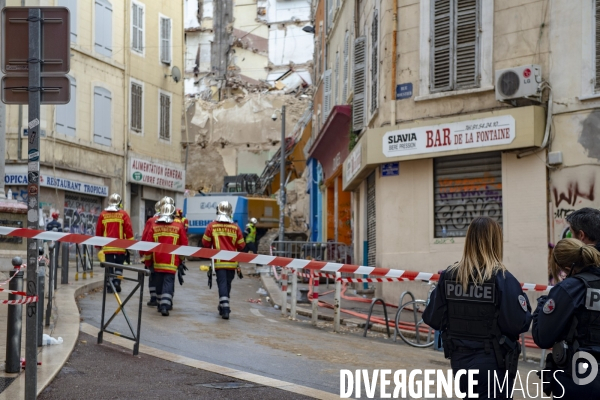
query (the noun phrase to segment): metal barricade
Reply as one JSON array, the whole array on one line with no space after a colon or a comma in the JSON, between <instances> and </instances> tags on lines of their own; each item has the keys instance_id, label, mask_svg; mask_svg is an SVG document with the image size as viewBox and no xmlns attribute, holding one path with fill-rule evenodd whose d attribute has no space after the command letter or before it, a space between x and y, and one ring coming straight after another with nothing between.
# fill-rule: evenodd
<instances>
[{"instance_id":1,"label":"metal barricade","mask_svg":"<svg viewBox=\"0 0 600 400\"><path fill-rule=\"evenodd\" d=\"M76 258L76 269L75 280L78 281L79 277L79 272L80 264L83 274L83 279L87 279L87 272L91 273L90 274L90 278L93 278L93 246L89 245L83 245L75 244Z\"/></svg>"},{"instance_id":2,"label":"metal barricade","mask_svg":"<svg viewBox=\"0 0 600 400\"><path fill-rule=\"evenodd\" d=\"M293 241L274 241L272 244L272 255L276 256L300 259L307 259L312 260L334 262L346 264L353 264L353 251L352 246L344 243L336 242L315 242Z\"/></svg>"},{"instance_id":3,"label":"metal barricade","mask_svg":"<svg viewBox=\"0 0 600 400\"><path fill-rule=\"evenodd\" d=\"M103 333L105 332L134 341L133 355L138 355L139 349L143 298L144 278L150 274L150 271L144 268L139 268L126 265L122 265L105 262L101 262L100 266L105 269L104 280L102 304L101 327L98 337L98 344L101 344L103 340ZM125 310L125 306L139 288L139 305L137 325L137 332L135 332ZM111 280L118 279L136 282L137 284L123 302ZM121 311L131 332L132 336L125 335L118 332L107 329L110 324ZM108 286L111 287L118 304L117 308L105 324L106 295ZM137 273L137 279L128 278L123 275L119 275L112 272L116 267L125 271L131 271Z\"/></svg>"}]
</instances>

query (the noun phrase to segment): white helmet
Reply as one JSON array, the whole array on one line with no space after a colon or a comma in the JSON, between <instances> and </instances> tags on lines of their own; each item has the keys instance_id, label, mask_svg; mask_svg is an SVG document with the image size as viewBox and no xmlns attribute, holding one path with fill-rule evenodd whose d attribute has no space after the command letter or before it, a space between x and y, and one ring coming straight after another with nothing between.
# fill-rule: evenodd
<instances>
[{"instance_id":1,"label":"white helmet","mask_svg":"<svg viewBox=\"0 0 600 400\"><path fill-rule=\"evenodd\" d=\"M233 222L232 217L232 205L227 201L223 201L218 204L217 209L217 216L216 221L221 222L229 222L229 223Z\"/></svg>"},{"instance_id":2,"label":"white helmet","mask_svg":"<svg viewBox=\"0 0 600 400\"><path fill-rule=\"evenodd\" d=\"M104 210L107 211L119 211L120 209L120 205L122 201L122 199L120 195L116 193L114 193L109 197L108 202L108 207Z\"/></svg>"},{"instance_id":3,"label":"white helmet","mask_svg":"<svg viewBox=\"0 0 600 400\"><path fill-rule=\"evenodd\" d=\"M257 220L256 218L251 218L250 221L250 223L256 225L258 221Z\"/></svg>"},{"instance_id":4,"label":"white helmet","mask_svg":"<svg viewBox=\"0 0 600 400\"><path fill-rule=\"evenodd\" d=\"M173 198L166 196L162 198L161 201L162 204L175 204L175 202Z\"/></svg>"},{"instance_id":5,"label":"white helmet","mask_svg":"<svg viewBox=\"0 0 600 400\"><path fill-rule=\"evenodd\" d=\"M158 217L157 222L161 222L170 223L174 222L173 215L175 211L175 206L172 204L163 204L161 207L159 219Z\"/></svg>"},{"instance_id":6,"label":"white helmet","mask_svg":"<svg viewBox=\"0 0 600 400\"><path fill-rule=\"evenodd\" d=\"M160 210L162 205L160 201L157 201L155 204L155 215L156 215L160 214Z\"/></svg>"}]
</instances>

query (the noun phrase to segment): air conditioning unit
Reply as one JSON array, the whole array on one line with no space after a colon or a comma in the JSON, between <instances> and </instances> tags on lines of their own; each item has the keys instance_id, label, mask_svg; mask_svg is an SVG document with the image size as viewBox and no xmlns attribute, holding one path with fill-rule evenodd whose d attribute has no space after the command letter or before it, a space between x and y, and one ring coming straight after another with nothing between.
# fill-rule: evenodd
<instances>
[{"instance_id":1,"label":"air conditioning unit","mask_svg":"<svg viewBox=\"0 0 600 400\"><path fill-rule=\"evenodd\" d=\"M496 71L496 87L495 85L496 99L499 101L505 101L526 98L536 98L539 102L539 97L541 93L542 74L540 65L526 65Z\"/></svg>"}]
</instances>

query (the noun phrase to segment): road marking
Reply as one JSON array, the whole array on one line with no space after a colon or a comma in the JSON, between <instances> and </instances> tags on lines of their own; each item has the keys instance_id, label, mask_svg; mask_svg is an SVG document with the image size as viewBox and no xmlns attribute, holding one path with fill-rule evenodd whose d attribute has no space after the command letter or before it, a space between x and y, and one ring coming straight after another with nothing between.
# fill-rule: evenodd
<instances>
[{"instance_id":1,"label":"road marking","mask_svg":"<svg viewBox=\"0 0 600 400\"><path fill-rule=\"evenodd\" d=\"M264 317L261 312L257 309L253 308L251 308L250 312L256 316L260 317Z\"/></svg>"},{"instance_id":2,"label":"road marking","mask_svg":"<svg viewBox=\"0 0 600 400\"><path fill-rule=\"evenodd\" d=\"M328 400L339 399L338 395L315 389L251 373L202 361L197 360L155 348L140 343L139 350L140 352L154 357L192 367L254 383L319 399ZM122 338L108 335L103 338L103 341L127 348L131 348L132 341ZM80 331L96 337L99 329L87 323L82 322L80 325Z\"/></svg>"}]
</instances>

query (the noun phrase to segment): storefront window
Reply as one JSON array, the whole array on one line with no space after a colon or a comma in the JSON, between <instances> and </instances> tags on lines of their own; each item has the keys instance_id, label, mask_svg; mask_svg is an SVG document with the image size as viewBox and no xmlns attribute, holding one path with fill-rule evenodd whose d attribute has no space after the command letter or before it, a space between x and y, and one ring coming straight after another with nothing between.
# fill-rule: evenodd
<instances>
[{"instance_id":1,"label":"storefront window","mask_svg":"<svg viewBox=\"0 0 600 400\"><path fill-rule=\"evenodd\" d=\"M479 216L487 216L492 218L502 225L503 208L502 203L502 185L501 152L491 152L438 158L434 159L434 208L435 238L452 237L465 237L470 221Z\"/></svg>"}]
</instances>

